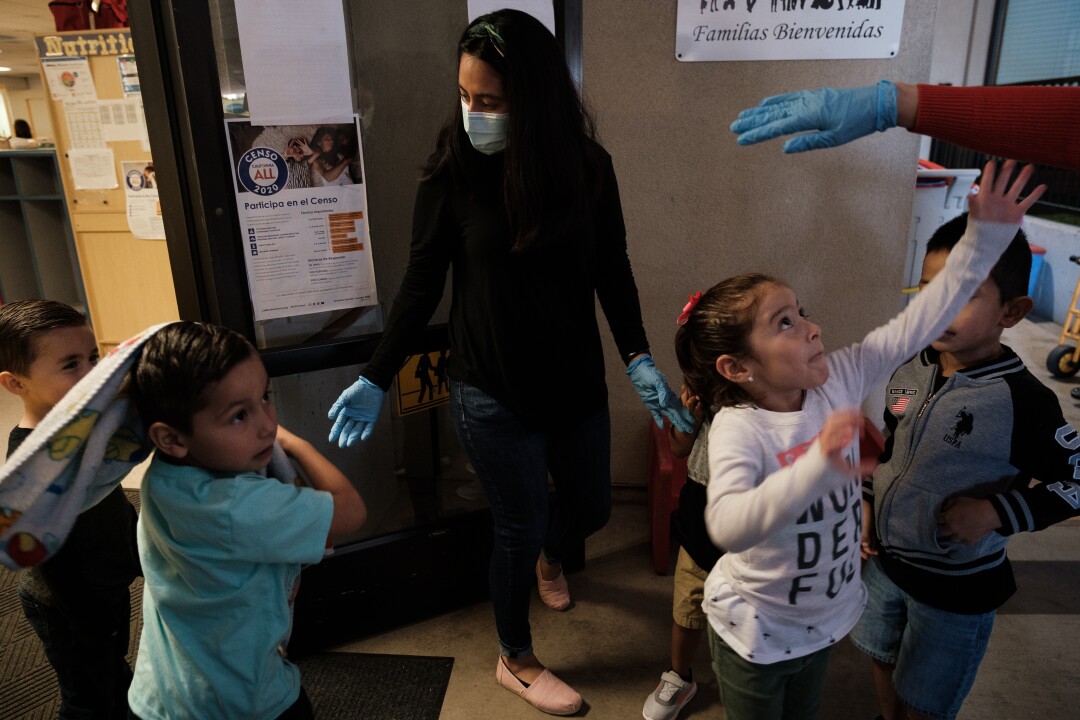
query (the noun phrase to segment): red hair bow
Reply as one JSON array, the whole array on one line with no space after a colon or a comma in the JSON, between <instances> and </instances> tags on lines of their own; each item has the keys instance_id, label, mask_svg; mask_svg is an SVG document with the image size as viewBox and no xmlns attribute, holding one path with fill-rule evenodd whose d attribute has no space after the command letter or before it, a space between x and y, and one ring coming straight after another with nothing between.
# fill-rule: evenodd
<instances>
[{"instance_id":1,"label":"red hair bow","mask_svg":"<svg viewBox=\"0 0 1080 720\"><path fill-rule=\"evenodd\" d=\"M677 317L677 324L681 326L687 322L691 313L702 297L702 292L699 291L690 295L688 303L684 307L681 314Z\"/></svg>"}]
</instances>

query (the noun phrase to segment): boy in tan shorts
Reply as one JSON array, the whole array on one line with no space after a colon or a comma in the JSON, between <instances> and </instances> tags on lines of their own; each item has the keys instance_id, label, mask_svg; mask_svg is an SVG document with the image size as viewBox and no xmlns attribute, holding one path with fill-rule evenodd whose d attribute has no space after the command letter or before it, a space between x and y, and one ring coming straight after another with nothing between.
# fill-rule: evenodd
<instances>
[{"instance_id":1,"label":"boy in tan shorts","mask_svg":"<svg viewBox=\"0 0 1080 720\"><path fill-rule=\"evenodd\" d=\"M705 581L711 568L721 554L708 537L704 520L706 489L709 477L707 448L710 422L704 416L699 397L690 395L684 385L680 398L698 422L697 429L691 433L683 433L673 427L668 430L669 446L673 455L680 458L689 455L687 470L688 481L681 491L676 526L681 543L674 575L673 616L671 639L671 669L663 673L656 689L646 699L643 709L644 720L673 720L696 693L697 685L693 679L692 662L707 624L706 616L702 608Z\"/></svg>"}]
</instances>

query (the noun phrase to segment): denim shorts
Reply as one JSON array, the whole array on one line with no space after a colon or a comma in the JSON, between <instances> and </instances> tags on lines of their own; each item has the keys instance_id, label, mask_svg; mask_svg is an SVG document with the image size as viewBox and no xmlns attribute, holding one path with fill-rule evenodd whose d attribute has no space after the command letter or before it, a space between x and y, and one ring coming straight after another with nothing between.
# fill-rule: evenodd
<instances>
[{"instance_id":1,"label":"denim shorts","mask_svg":"<svg viewBox=\"0 0 1080 720\"><path fill-rule=\"evenodd\" d=\"M974 615L958 614L937 609L916 600L895 585L884 572L876 557L865 564L863 575L868 594L867 607L849 637L855 646L879 662L894 666L893 684L901 702L918 712L939 720L951 720L956 717L965 698L972 686L979 666L986 650L995 619L995 612Z\"/></svg>"}]
</instances>

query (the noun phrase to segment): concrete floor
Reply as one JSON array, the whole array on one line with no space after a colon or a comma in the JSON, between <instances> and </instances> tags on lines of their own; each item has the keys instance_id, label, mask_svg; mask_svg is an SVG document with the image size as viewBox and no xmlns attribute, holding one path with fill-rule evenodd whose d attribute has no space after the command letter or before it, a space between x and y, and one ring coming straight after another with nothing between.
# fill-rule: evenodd
<instances>
[{"instance_id":1,"label":"concrete floor","mask_svg":"<svg viewBox=\"0 0 1080 720\"><path fill-rule=\"evenodd\" d=\"M588 542L586 570L569 576L574 605L565 614L548 610L534 596L532 622L537 655L554 671L581 692L587 704L581 715L598 720L640 718L642 703L668 665L672 579L652 571L644 493L642 489L618 489L611 524ZM1074 519L1045 531L1016 537L1009 546L1020 590L1000 612L985 661L960 716L961 720L1031 718L1050 720L1080 717L1080 522ZM486 602L336 648L343 651L422 655L452 655L456 661L441 713L441 720L540 718L544 716L497 685L494 676L498 650L490 607ZM877 714L867 660L845 641L834 651L821 715L822 720L869 720ZM1037 376L1058 392L1068 421L1080 428L1080 406L1068 393L1080 380L1052 380L1045 369L1046 354L1056 345L1060 328L1048 322L1026 321L1005 336ZM699 693L679 717L687 719L724 717L704 646L695 664ZM0 453L6 448L7 430L18 421L18 408L4 392L0 397Z\"/></svg>"}]
</instances>

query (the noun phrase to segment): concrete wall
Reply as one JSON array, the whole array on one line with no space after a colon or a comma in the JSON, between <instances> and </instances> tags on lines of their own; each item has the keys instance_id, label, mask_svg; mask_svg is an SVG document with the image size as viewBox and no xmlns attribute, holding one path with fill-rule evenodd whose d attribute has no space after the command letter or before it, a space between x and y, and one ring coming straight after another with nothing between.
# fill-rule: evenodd
<instances>
[{"instance_id":1,"label":"concrete wall","mask_svg":"<svg viewBox=\"0 0 1080 720\"><path fill-rule=\"evenodd\" d=\"M866 85L887 78L919 83L929 80L936 0L907 0L900 53L891 60L679 63L674 58L676 3L641 0L589 0L584 7L584 92L598 119L602 142L613 157L620 184L631 255L653 353L675 389L681 382L672 344L676 318L691 291L706 289L727 276L756 269L786 278L823 331L827 349L853 342L897 312L911 214L918 137L897 129L835 149L794 156L783 156L777 142L748 148L737 147L728 126L740 110L769 95L805 87ZM613 425L613 476L616 483L646 483L646 439L649 417L632 391L609 335L606 339Z\"/></svg>"}]
</instances>

